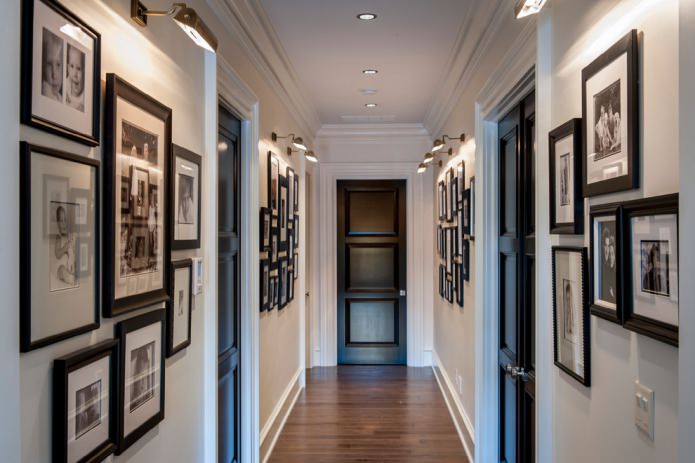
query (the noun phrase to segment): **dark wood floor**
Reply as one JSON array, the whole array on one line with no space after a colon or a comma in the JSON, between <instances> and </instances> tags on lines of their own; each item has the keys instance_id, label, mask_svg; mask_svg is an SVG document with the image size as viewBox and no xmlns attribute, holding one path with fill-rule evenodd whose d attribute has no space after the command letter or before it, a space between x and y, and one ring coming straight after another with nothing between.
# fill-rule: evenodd
<instances>
[{"instance_id":1,"label":"dark wood floor","mask_svg":"<svg viewBox=\"0 0 695 463\"><path fill-rule=\"evenodd\" d=\"M307 372L307 387L301 394L281 434L269 460L270 463L392 462L447 463L468 461L431 368L411 368L392 366L340 366L333 368L315 368Z\"/></svg>"}]
</instances>

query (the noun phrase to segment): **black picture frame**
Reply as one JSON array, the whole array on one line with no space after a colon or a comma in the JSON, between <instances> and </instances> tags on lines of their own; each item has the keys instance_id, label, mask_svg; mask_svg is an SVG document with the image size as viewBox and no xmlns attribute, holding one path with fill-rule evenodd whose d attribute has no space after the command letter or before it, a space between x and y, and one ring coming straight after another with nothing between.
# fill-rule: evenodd
<instances>
[{"instance_id":1,"label":"black picture frame","mask_svg":"<svg viewBox=\"0 0 695 463\"><path fill-rule=\"evenodd\" d=\"M175 279L176 269L189 268L189 278L188 285L189 289L188 296L188 318L187 339L177 345L174 345L174 326L175 322L174 313L174 306L175 298L173 297L168 300L165 305L167 316L167 320L166 357L169 358L188 347L191 343L192 321L193 293L193 268L191 258L175 260L171 264L171 284L172 291L176 291Z\"/></svg>"},{"instance_id":2,"label":"black picture frame","mask_svg":"<svg viewBox=\"0 0 695 463\"><path fill-rule=\"evenodd\" d=\"M440 221L445 221L446 219L447 202L446 197L446 185L444 181L440 181L438 184L438 217Z\"/></svg>"},{"instance_id":3,"label":"black picture frame","mask_svg":"<svg viewBox=\"0 0 695 463\"><path fill-rule=\"evenodd\" d=\"M600 72L610 64L623 55L627 55L626 71L627 79L627 104L626 117L621 117L622 122L627 120L627 156L628 174L588 184L588 155L589 148L586 143L582 143L582 162L583 196L588 197L639 188L639 167L640 139L639 116L640 112L639 89L640 85L639 68L639 51L640 47L638 31L633 29L624 36L582 70L582 131L583 137L595 131L587 132L587 81Z\"/></svg>"},{"instance_id":4,"label":"black picture frame","mask_svg":"<svg viewBox=\"0 0 695 463\"><path fill-rule=\"evenodd\" d=\"M280 252L287 251L289 239L289 232L288 201L288 181L287 177L280 175L279 182L279 202L278 225L278 230L279 244L278 248ZM282 203L283 193L284 190L285 203L283 207ZM283 230L284 232L284 240L283 237Z\"/></svg>"},{"instance_id":5,"label":"black picture frame","mask_svg":"<svg viewBox=\"0 0 695 463\"><path fill-rule=\"evenodd\" d=\"M457 165L457 202L460 209L463 199L463 193L465 189L465 185L466 171L465 161L461 160Z\"/></svg>"},{"instance_id":6,"label":"black picture frame","mask_svg":"<svg viewBox=\"0 0 695 463\"><path fill-rule=\"evenodd\" d=\"M259 216L260 246L260 252L269 252L271 249L271 228L272 223L271 212L269 208L265 207L261 207Z\"/></svg>"},{"instance_id":7,"label":"black picture frame","mask_svg":"<svg viewBox=\"0 0 695 463\"><path fill-rule=\"evenodd\" d=\"M463 255L462 259L463 269L463 278L466 282L470 282L470 244L469 240L464 240L463 245Z\"/></svg>"},{"instance_id":8,"label":"black picture frame","mask_svg":"<svg viewBox=\"0 0 695 463\"><path fill-rule=\"evenodd\" d=\"M271 216L275 217L279 217L279 210L280 186L279 182L280 172L280 161L278 156L271 151L268 151L267 158L267 206L271 211ZM277 169L273 178L273 169L274 165Z\"/></svg>"},{"instance_id":9,"label":"black picture frame","mask_svg":"<svg viewBox=\"0 0 695 463\"><path fill-rule=\"evenodd\" d=\"M170 190L169 195L171 201L170 210L171 221L170 225L171 233L171 249L176 250L199 249L201 240L202 179L202 157L199 155L181 146L171 143L171 150L174 162L171 162L170 183ZM175 190L176 180L176 162L177 158L181 158L198 166L197 211L197 230L195 239L176 239L175 233L178 210L176 202L178 194Z\"/></svg>"},{"instance_id":10,"label":"black picture frame","mask_svg":"<svg viewBox=\"0 0 695 463\"><path fill-rule=\"evenodd\" d=\"M268 257L270 264L271 271L277 270L278 266L279 254L279 231L277 226L271 226L271 243L270 250L268 253Z\"/></svg>"},{"instance_id":11,"label":"black picture frame","mask_svg":"<svg viewBox=\"0 0 695 463\"><path fill-rule=\"evenodd\" d=\"M590 314L617 324L623 325L623 288L624 284L623 265L623 246L622 215L621 204L616 203L591 206L589 217L590 227L590 289L589 293L590 309ZM614 247L616 272L616 285L615 289L616 295L616 306L615 310L601 303L596 297L596 288L600 283L596 274L596 267L598 264L596 256L597 246L604 246L605 243L596 241L595 224L597 220L602 217L612 217L615 221L615 228L616 230Z\"/></svg>"},{"instance_id":12,"label":"black picture frame","mask_svg":"<svg viewBox=\"0 0 695 463\"><path fill-rule=\"evenodd\" d=\"M297 281L299 274L299 255L297 251L295 251L293 259L293 280Z\"/></svg>"},{"instance_id":13,"label":"black picture frame","mask_svg":"<svg viewBox=\"0 0 695 463\"><path fill-rule=\"evenodd\" d=\"M106 415L108 417L109 429L108 439L79 460L80 463L95 462L102 461L115 452L117 447L117 397L119 340L111 339L59 358L53 361L53 402L52 423L53 427L52 448L52 461L59 463L68 463L68 442L69 400L68 396L69 388L69 375L73 372L100 360L105 357L110 357L109 364L109 397L108 402L110 410Z\"/></svg>"},{"instance_id":14,"label":"black picture frame","mask_svg":"<svg viewBox=\"0 0 695 463\"><path fill-rule=\"evenodd\" d=\"M21 88L20 117L21 123L90 146L98 146L100 142L101 90L101 38L100 33L86 23L60 3L54 0L23 0L22 5L22 22L21 37L22 41L21 54ZM91 78L93 91L92 101L85 101L85 105L90 103L92 110L91 133L83 133L60 123L60 122L33 114L33 79L34 75L33 56L35 45L41 46L41 40L36 40L33 35L35 15L35 6L36 2L41 2L68 21L68 23L79 27L83 33L89 36L94 42L92 57L94 66Z\"/></svg>"},{"instance_id":15,"label":"black picture frame","mask_svg":"<svg viewBox=\"0 0 695 463\"><path fill-rule=\"evenodd\" d=\"M113 317L166 301L170 296L170 261L172 232L170 228L171 222L171 200L160 201L164 210L164 217L162 221L162 270L163 274L162 283L163 287L159 289L116 299L114 283L115 273L114 266L115 258L115 248L117 236L115 232L116 214L120 209L115 207L115 197L120 198L121 191L116 191L116 176L122 175L117 170L116 159L118 155L116 135L117 111L117 99L123 99L162 121L165 128L164 139L161 144L164 165L162 170L164 189L167 193L171 192L171 154L172 110L114 74L110 73L106 75L106 109L105 116L103 161L104 165L104 187L103 200L104 206L103 237L104 243L102 307L104 317Z\"/></svg>"},{"instance_id":16,"label":"black picture frame","mask_svg":"<svg viewBox=\"0 0 695 463\"><path fill-rule=\"evenodd\" d=\"M679 327L674 325L640 315L635 313L634 302L634 294L635 290L632 277L636 267L632 259L632 238L633 232L631 222L632 217L639 217L663 215L676 215L676 240L679 241L679 194L670 194L655 197L640 199L624 203L621 208L622 216L622 247L624 275L624 287L623 310L624 321L623 326L627 329L676 347L679 345Z\"/></svg>"},{"instance_id":17,"label":"black picture frame","mask_svg":"<svg viewBox=\"0 0 695 463\"><path fill-rule=\"evenodd\" d=\"M462 233L466 236L470 236L470 230L471 232L470 223L470 189L466 189L463 193L462 198L461 212L462 212L461 216L464 222L458 225L462 228Z\"/></svg>"},{"instance_id":18,"label":"black picture frame","mask_svg":"<svg viewBox=\"0 0 695 463\"><path fill-rule=\"evenodd\" d=\"M293 201L294 203L294 213L296 217L299 213L299 178L297 174L295 174L293 179L294 183L293 193L294 193Z\"/></svg>"},{"instance_id":19,"label":"black picture frame","mask_svg":"<svg viewBox=\"0 0 695 463\"><path fill-rule=\"evenodd\" d=\"M590 321L586 288L587 284L587 255L586 248L582 247L558 246L553 246L552 251L552 274L553 296L553 328L554 364L568 375L587 387L591 386L591 366L590 343ZM582 284L580 286L582 294L581 299L582 309L581 307L582 325L583 328L580 334L583 344L582 352L584 363L584 377L580 376L565 365L558 358L558 310L556 285L557 279L557 269L556 260L558 252L579 253L580 255Z\"/></svg>"},{"instance_id":20,"label":"black picture frame","mask_svg":"<svg viewBox=\"0 0 695 463\"><path fill-rule=\"evenodd\" d=\"M469 240L474 242L475 238L475 180L475 176L471 177L469 182L470 198L469 202L470 214L470 219Z\"/></svg>"},{"instance_id":21,"label":"black picture frame","mask_svg":"<svg viewBox=\"0 0 695 463\"><path fill-rule=\"evenodd\" d=\"M455 268L454 276L456 283L456 302L459 307L464 308L464 287L463 268L463 264L455 264L454 268Z\"/></svg>"},{"instance_id":22,"label":"black picture frame","mask_svg":"<svg viewBox=\"0 0 695 463\"><path fill-rule=\"evenodd\" d=\"M556 128L549 133L549 166L550 176L549 180L550 196L550 234L557 234L582 235L584 228L584 203L582 190L583 186L582 175L582 158L586 155L583 149L583 137L582 124L583 118L574 118ZM574 188L568 194L572 194L573 206L573 222L559 222L556 213L557 204L556 202L558 182L556 175L556 147L557 141L572 136L573 158L571 165L574 174L572 179Z\"/></svg>"},{"instance_id":23,"label":"black picture frame","mask_svg":"<svg viewBox=\"0 0 695 463\"><path fill-rule=\"evenodd\" d=\"M288 296L288 285L289 265L288 261L287 256L280 256L278 260L278 279L277 283L278 291L278 309L281 310L285 308L289 303Z\"/></svg>"},{"instance_id":24,"label":"black picture frame","mask_svg":"<svg viewBox=\"0 0 695 463\"><path fill-rule=\"evenodd\" d=\"M20 212L20 260L19 264L20 284L20 352L29 352L99 328L100 324L99 304L100 292L100 236L99 232L100 214L100 161L50 148L43 147L25 142L20 142ZM32 298L34 291L31 284L32 272L31 263L32 249L31 232L33 225L31 221L32 187L31 181L32 165L31 157L33 152L52 157L69 162L73 162L86 165L94 169L95 188L94 219L91 232L94 237L94 291L95 299L91 307L86 308L94 313L93 321L85 325L76 327L66 331L40 339L32 340Z\"/></svg>"},{"instance_id":25,"label":"black picture frame","mask_svg":"<svg viewBox=\"0 0 695 463\"><path fill-rule=\"evenodd\" d=\"M165 411L165 374L166 314L164 309L159 309L119 322L115 327L115 334L119 342L118 394L117 421L117 435L118 439L116 455L120 455L164 419ZM159 412L155 414L128 435L124 435L124 421L125 415L123 411L125 406L125 376L126 372L125 363L127 356L127 334L155 324L160 324L160 363L158 367L160 377L159 384Z\"/></svg>"},{"instance_id":26,"label":"black picture frame","mask_svg":"<svg viewBox=\"0 0 695 463\"><path fill-rule=\"evenodd\" d=\"M259 287L260 291L259 298L259 306L260 312L269 311L272 300L272 295L270 292L270 267L268 259L260 259L260 283Z\"/></svg>"},{"instance_id":27,"label":"black picture frame","mask_svg":"<svg viewBox=\"0 0 695 463\"><path fill-rule=\"evenodd\" d=\"M454 172L453 167L447 171L446 178L447 178L446 185L447 206L446 211L446 221L449 223L453 222L455 217L454 212L456 208L456 200L455 191Z\"/></svg>"}]
</instances>

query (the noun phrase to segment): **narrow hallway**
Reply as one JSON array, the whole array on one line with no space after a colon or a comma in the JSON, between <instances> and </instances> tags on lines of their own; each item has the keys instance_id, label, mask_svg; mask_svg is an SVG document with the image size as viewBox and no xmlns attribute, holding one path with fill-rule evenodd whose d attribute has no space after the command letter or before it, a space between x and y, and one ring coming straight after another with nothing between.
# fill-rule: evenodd
<instances>
[{"instance_id":1,"label":"narrow hallway","mask_svg":"<svg viewBox=\"0 0 695 463\"><path fill-rule=\"evenodd\" d=\"M306 388L301 394L272 452L269 463L358 462L418 462L427 463L468 462L454 425L431 368L410 368L398 366L339 366L308 370Z\"/></svg>"}]
</instances>

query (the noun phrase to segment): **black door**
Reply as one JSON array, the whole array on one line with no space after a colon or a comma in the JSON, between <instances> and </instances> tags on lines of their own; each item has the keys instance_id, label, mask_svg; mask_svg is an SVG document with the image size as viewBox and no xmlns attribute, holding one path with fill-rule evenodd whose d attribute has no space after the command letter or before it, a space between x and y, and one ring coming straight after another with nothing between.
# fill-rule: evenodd
<instances>
[{"instance_id":1,"label":"black door","mask_svg":"<svg viewBox=\"0 0 695 463\"><path fill-rule=\"evenodd\" d=\"M535 331L535 211L534 207L535 177L535 97L532 93L498 123L500 167L499 177L500 195L499 263L500 267L500 344L499 348L500 402L500 461L510 463L535 461Z\"/></svg>"},{"instance_id":2,"label":"black door","mask_svg":"<svg viewBox=\"0 0 695 463\"><path fill-rule=\"evenodd\" d=\"M338 364L406 364L406 242L405 209L406 181L372 181L339 181L337 190L338 296Z\"/></svg>"},{"instance_id":3,"label":"black door","mask_svg":"<svg viewBox=\"0 0 695 463\"><path fill-rule=\"evenodd\" d=\"M240 278L240 153L240 122L221 104L218 113L219 126L218 131L218 298L217 302L218 318L218 462L223 463L239 462L240 458L240 335L239 328L241 309Z\"/></svg>"}]
</instances>

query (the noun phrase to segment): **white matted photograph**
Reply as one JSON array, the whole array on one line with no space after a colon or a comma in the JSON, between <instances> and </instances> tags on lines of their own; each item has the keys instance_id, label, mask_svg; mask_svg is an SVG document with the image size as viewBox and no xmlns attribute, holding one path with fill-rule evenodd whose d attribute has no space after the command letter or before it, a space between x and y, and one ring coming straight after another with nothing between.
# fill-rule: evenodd
<instances>
[{"instance_id":1,"label":"white matted photograph","mask_svg":"<svg viewBox=\"0 0 695 463\"><path fill-rule=\"evenodd\" d=\"M201 195L202 191L201 180L202 157L186 149L174 144L172 148L174 157L174 170L173 174L174 188L174 206L172 210L173 215L174 239L172 243L172 249L196 249L200 247L201 214Z\"/></svg>"},{"instance_id":2,"label":"white matted photograph","mask_svg":"<svg viewBox=\"0 0 695 463\"><path fill-rule=\"evenodd\" d=\"M166 304L167 314L167 357L170 357L189 346L191 342L192 299L193 273L193 261L190 259L184 259L172 262L172 280L171 285L173 293L172 299Z\"/></svg>"}]
</instances>

